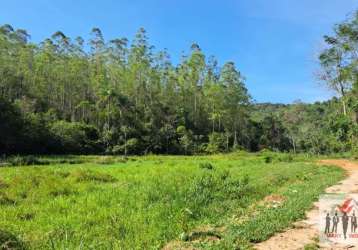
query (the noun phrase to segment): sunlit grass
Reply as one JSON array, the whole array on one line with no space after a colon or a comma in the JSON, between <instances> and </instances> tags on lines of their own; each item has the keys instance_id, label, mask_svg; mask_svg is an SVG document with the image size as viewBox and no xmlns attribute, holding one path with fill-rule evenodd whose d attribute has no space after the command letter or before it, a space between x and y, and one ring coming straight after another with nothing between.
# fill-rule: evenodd
<instances>
[{"instance_id":1,"label":"sunlit grass","mask_svg":"<svg viewBox=\"0 0 358 250\"><path fill-rule=\"evenodd\" d=\"M342 177L342 172L336 168L324 167L319 168L302 157L279 154L255 154L237 153L228 155L202 156L161 156L131 157L127 159L120 157L73 157L73 160L80 160L86 163L70 164L54 163L50 165L0 168L0 229L10 232L32 249L160 249L165 243L202 225L223 225L228 228L220 244L223 249L241 240L247 243L259 241L288 225L293 220L302 217L302 212L298 212L295 207L307 209L315 197L329 184L333 183ZM288 197L283 214L278 210L255 207L260 214L240 225L231 222L228 218L245 216L257 202L273 192ZM274 223L275 216L287 215L281 223ZM241 238L236 237L239 229ZM292 189L300 191L292 193Z\"/></svg>"}]
</instances>

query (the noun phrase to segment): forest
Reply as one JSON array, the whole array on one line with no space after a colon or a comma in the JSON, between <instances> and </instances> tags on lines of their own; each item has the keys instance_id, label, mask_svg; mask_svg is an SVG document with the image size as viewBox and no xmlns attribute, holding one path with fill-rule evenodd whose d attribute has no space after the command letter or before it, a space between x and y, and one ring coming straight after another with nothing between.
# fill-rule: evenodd
<instances>
[{"instance_id":1,"label":"forest","mask_svg":"<svg viewBox=\"0 0 358 250\"><path fill-rule=\"evenodd\" d=\"M325 45L318 57L321 66L317 79L336 94L331 100L309 104L298 101L290 104L255 103L245 84L245 75L231 62L220 63L212 56L205 55L198 44L192 44L188 53L182 56L179 64L173 64L167 50L157 51L150 43L145 29L140 28L133 40L118 38L107 41L99 28L93 28L87 41L80 37L70 38L59 30L41 43L32 43L28 31L5 24L0 27L0 153L4 155L25 154L99 154L120 155L167 154L207 154L232 151L236 149L251 151L269 150L298 153L327 154L358 151L358 11L350 19L335 26L332 34L324 37Z\"/></svg>"}]
</instances>

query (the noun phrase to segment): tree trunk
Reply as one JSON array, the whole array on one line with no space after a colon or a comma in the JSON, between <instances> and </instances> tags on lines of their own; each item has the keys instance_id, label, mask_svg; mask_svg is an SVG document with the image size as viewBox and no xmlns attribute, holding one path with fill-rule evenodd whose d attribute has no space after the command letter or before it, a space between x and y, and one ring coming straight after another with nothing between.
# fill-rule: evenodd
<instances>
[{"instance_id":1,"label":"tree trunk","mask_svg":"<svg viewBox=\"0 0 358 250\"><path fill-rule=\"evenodd\" d=\"M346 108L346 104L344 99L344 95L342 98L343 112L344 116L348 115L347 114Z\"/></svg>"},{"instance_id":2,"label":"tree trunk","mask_svg":"<svg viewBox=\"0 0 358 250\"><path fill-rule=\"evenodd\" d=\"M168 146L169 142L169 138L167 135L166 140L166 153L168 156Z\"/></svg>"},{"instance_id":3,"label":"tree trunk","mask_svg":"<svg viewBox=\"0 0 358 250\"><path fill-rule=\"evenodd\" d=\"M234 139L233 148L236 149L238 144L237 137L237 132L235 129L234 135Z\"/></svg>"},{"instance_id":4,"label":"tree trunk","mask_svg":"<svg viewBox=\"0 0 358 250\"><path fill-rule=\"evenodd\" d=\"M345 99L345 93L343 85L340 81L339 83L341 95L343 97L341 97L343 109L343 113L345 117L347 114L346 104Z\"/></svg>"},{"instance_id":5,"label":"tree trunk","mask_svg":"<svg viewBox=\"0 0 358 250\"><path fill-rule=\"evenodd\" d=\"M194 126L196 126L196 119L197 105L197 101L196 92L194 92L194 113L193 118L194 122Z\"/></svg>"},{"instance_id":6,"label":"tree trunk","mask_svg":"<svg viewBox=\"0 0 358 250\"><path fill-rule=\"evenodd\" d=\"M293 136L291 136L291 140L293 148L294 154L296 154L296 146L295 141Z\"/></svg>"},{"instance_id":7,"label":"tree trunk","mask_svg":"<svg viewBox=\"0 0 358 250\"><path fill-rule=\"evenodd\" d=\"M125 137L125 146L124 144L125 150L125 156L127 156L127 133L126 132L124 133Z\"/></svg>"}]
</instances>

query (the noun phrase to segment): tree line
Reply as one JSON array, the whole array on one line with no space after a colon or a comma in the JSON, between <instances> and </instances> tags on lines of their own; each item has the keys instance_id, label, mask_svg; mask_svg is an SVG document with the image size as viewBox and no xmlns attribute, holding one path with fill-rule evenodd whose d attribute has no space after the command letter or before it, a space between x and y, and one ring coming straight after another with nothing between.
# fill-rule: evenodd
<instances>
[{"instance_id":1,"label":"tree line","mask_svg":"<svg viewBox=\"0 0 358 250\"><path fill-rule=\"evenodd\" d=\"M81 36L73 39L58 31L38 45L29 41L30 37L27 31L7 25L0 26L0 154L50 154L55 153L102 154L146 154L151 153L174 154L189 154L226 152L236 149L255 151L265 148L281 151L324 153L349 151L357 148L357 126L358 118L357 85L358 12L352 18L336 27L334 36L325 37L327 46L320 55L322 70L320 77L333 89L337 91L338 97L326 102L311 104L297 103L289 105L257 104L253 102L245 85L245 79L232 61L221 66L213 56L207 57L196 43L192 45L189 52L174 66L167 51L157 51L149 44L146 32L142 27L130 43L125 37L106 41L100 29L94 27L87 42Z\"/></svg>"}]
</instances>

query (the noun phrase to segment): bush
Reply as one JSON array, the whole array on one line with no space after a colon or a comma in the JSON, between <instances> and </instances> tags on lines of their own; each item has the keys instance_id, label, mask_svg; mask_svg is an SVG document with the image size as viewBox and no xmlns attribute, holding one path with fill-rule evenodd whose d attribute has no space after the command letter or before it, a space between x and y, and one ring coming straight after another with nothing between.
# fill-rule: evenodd
<instances>
[{"instance_id":1,"label":"bush","mask_svg":"<svg viewBox=\"0 0 358 250\"><path fill-rule=\"evenodd\" d=\"M23 160L21 156L12 156L14 157L10 157L8 160L9 163L13 166L19 166L23 165Z\"/></svg>"},{"instance_id":2,"label":"bush","mask_svg":"<svg viewBox=\"0 0 358 250\"><path fill-rule=\"evenodd\" d=\"M56 121L52 124L53 117L49 118L49 113L22 113L18 106L0 98L0 146L2 153L9 154L35 154L58 153L94 153L99 152L98 147L98 133L96 128L92 126L80 123L73 123L62 121ZM13 162L17 165L32 165L36 163L26 163L30 160L23 159L25 161Z\"/></svg>"},{"instance_id":3,"label":"bush","mask_svg":"<svg viewBox=\"0 0 358 250\"><path fill-rule=\"evenodd\" d=\"M115 145L112 150L112 154L116 155L121 154L138 154L139 152L140 143L139 142L137 138L130 138L132 139L128 139L126 143L121 145Z\"/></svg>"},{"instance_id":4,"label":"bush","mask_svg":"<svg viewBox=\"0 0 358 250\"><path fill-rule=\"evenodd\" d=\"M48 165L51 163L47 160L44 160L32 155L23 156L17 155L16 156L12 156L10 157L6 160L9 165L14 166L21 166L38 165Z\"/></svg>"},{"instance_id":5,"label":"bush","mask_svg":"<svg viewBox=\"0 0 358 250\"><path fill-rule=\"evenodd\" d=\"M81 123L61 121L57 121L51 125L51 132L56 139L59 143L57 151L61 153L75 153L86 154L99 152L99 143L98 145L99 138L99 134L96 128L93 126Z\"/></svg>"},{"instance_id":6,"label":"bush","mask_svg":"<svg viewBox=\"0 0 358 250\"><path fill-rule=\"evenodd\" d=\"M209 135L209 143L208 143L206 148L206 152L211 153L225 152L225 147L226 139L224 134L215 132Z\"/></svg>"},{"instance_id":7,"label":"bush","mask_svg":"<svg viewBox=\"0 0 358 250\"><path fill-rule=\"evenodd\" d=\"M0 132L1 130L0 137L0 148L2 149L2 153L13 153L17 152L18 148L19 141L21 141L21 131L24 125L23 120L21 116L20 110L13 105L5 99L0 98Z\"/></svg>"},{"instance_id":8,"label":"bush","mask_svg":"<svg viewBox=\"0 0 358 250\"><path fill-rule=\"evenodd\" d=\"M266 163L271 163L272 161L272 156L268 156L270 155L264 157L265 164Z\"/></svg>"},{"instance_id":9,"label":"bush","mask_svg":"<svg viewBox=\"0 0 358 250\"><path fill-rule=\"evenodd\" d=\"M39 154L50 153L52 149L52 145L56 143L54 138L51 134L49 129L48 122L45 117L44 113L33 113L24 115L24 126L22 130L23 138L23 145L21 150L16 153L29 154Z\"/></svg>"},{"instance_id":10,"label":"bush","mask_svg":"<svg viewBox=\"0 0 358 250\"><path fill-rule=\"evenodd\" d=\"M17 156L11 157L9 158L9 162L10 162L12 166L22 166L35 165L39 165L43 163L34 156L30 155L27 156Z\"/></svg>"}]
</instances>

